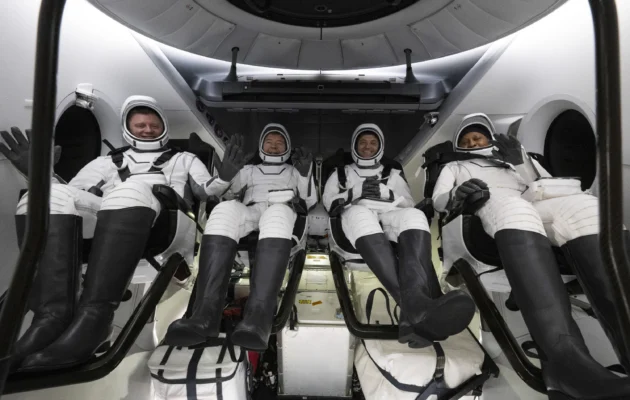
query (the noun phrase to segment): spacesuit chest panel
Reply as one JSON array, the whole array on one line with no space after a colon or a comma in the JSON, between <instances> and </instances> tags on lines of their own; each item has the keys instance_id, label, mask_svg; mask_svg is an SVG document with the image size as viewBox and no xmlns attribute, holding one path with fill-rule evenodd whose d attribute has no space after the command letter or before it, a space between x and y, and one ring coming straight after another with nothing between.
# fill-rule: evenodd
<instances>
[{"instance_id":1,"label":"spacesuit chest panel","mask_svg":"<svg viewBox=\"0 0 630 400\"><path fill-rule=\"evenodd\" d=\"M259 164L250 169L250 175L247 181L247 188L243 200L244 204L263 202L267 202L269 190L293 189L294 193L298 185L293 173L293 168L290 164L274 165L269 165Z\"/></svg>"},{"instance_id":2,"label":"spacesuit chest panel","mask_svg":"<svg viewBox=\"0 0 630 400\"><path fill-rule=\"evenodd\" d=\"M456 185L460 185L469 179L476 178L484 181L490 189L508 189L522 192L526 190L527 186L523 178L512 168L498 165L490 161L479 159L475 160L460 161L456 162L458 171L456 175Z\"/></svg>"},{"instance_id":3,"label":"spacesuit chest panel","mask_svg":"<svg viewBox=\"0 0 630 400\"><path fill-rule=\"evenodd\" d=\"M382 177L382 172L384 168L381 164L378 168L359 168L356 164L352 164L346 167L346 188L350 188L358 183L363 182L366 178L374 176Z\"/></svg>"}]
</instances>

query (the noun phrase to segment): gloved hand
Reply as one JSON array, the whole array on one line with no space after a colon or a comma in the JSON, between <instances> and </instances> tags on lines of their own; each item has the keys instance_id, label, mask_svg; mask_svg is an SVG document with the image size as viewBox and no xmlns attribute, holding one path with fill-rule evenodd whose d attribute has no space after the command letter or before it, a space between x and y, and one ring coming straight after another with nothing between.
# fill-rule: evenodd
<instances>
[{"instance_id":1,"label":"gloved hand","mask_svg":"<svg viewBox=\"0 0 630 400\"><path fill-rule=\"evenodd\" d=\"M247 161L242 149L242 143L243 139L241 135L234 135L229 140L225 150L223 160L219 162L218 157L215 159L215 163L220 179L227 182L231 181L243 167Z\"/></svg>"},{"instance_id":2,"label":"gloved hand","mask_svg":"<svg viewBox=\"0 0 630 400\"><path fill-rule=\"evenodd\" d=\"M361 197L374 198L381 198L380 183L377 176L372 176L367 178L362 182L361 191Z\"/></svg>"},{"instance_id":3,"label":"gloved hand","mask_svg":"<svg viewBox=\"0 0 630 400\"><path fill-rule=\"evenodd\" d=\"M5 142L9 147L4 144L0 143L0 151L16 168L21 173L28 178L29 154L31 135L31 129L26 129L25 131L26 135L21 132L19 128L15 127L11 127L11 134L6 131L0 131L0 134ZM59 161L61 154L62 146L54 146L53 164L55 164Z\"/></svg>"},{"instance_id":4,"label":"gloved hand","mask_svg":"<svg viewBox=\"0 0 630 400\"><path fill-rule=\"evenodd\" d=\"M292 154L293 165L303 177L307 177L311 167L313 159L313 155L304 148L299 146L294 152L293 156Z\"/></svg>"},{"instance_id":5,"label":"gloved hand","mask_svg":"<svg viewBox=\"0 0 630 400\"><path fill-rule=\"evenodd\" d=\"M487 184L483 181L479 179L473 178L461 184L456 190L451 203L447 208L451 211L461 211L470 214L472 214L480 208L489 198L489 193ZM481 196L483 191L486 191L486 196Z\"/></svg>"},{"instance_id":6,"label":"gloved hand","mask_svg":"<svg viewBox=\"0 0 630 400\"><path fill-rule=\"evenodd\" d=\"M496 140L490 142L499 149L491 152L496 158L515 166L523 164L524 160L523 161L522 147L521 143L514 137L503 134L494 135Z\"/></svg>"}]
</instances>

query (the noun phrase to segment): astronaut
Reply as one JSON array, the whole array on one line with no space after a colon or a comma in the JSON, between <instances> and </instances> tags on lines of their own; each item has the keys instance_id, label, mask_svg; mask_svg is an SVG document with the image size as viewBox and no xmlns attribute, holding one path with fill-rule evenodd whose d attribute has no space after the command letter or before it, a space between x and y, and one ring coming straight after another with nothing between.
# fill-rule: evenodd
<instances>
[{"instance_id":1,"label":"astronaut","mask_svg":"<svg viewBox=\"0 0 630 400\"><path fill-rule=\"evenodd\" d=\"M183 198L188 189L201 200L221 192L224 181L212 178L203 163L191 153L176 151L168 146L169 134L168 124L163 112L154 99L146 96L131 96L124 102L121 119L122 135L131 147L114 152L111 156L101 156L89 163L66 185L53 178L51 189L50 213L48 237L27 305L34 313L32 324L15 345L14 367L21 363L23 369L30 369L76 365L89 359L109 336L114 315L146 246L152 226L161 209L161 205L152 193L152 185L157 184L169 185ZM11 149L0 144L0 150L24 175L28 177L28 141L17 128L12 128L13 137L7 132L2 132L2 136ZM82 238L93 238L83 290L79 300L77 295L80 281ZM25 229L28 198L26 193L17 204L16 221L18 240L21 241Z\"/></svg>"},{"instance_id":2,"label":"astronaut","mask_svg":"<svg viewBox=\"0 0 630 400\"><path fill-rule=\"evenodd\" d=\"M231 270L236 253L238 241L256 229L260 231L255 257L256 263L250 279L250 289L243 320L236 326L232 336L232 343L250 350L264 351L267 347L275 311L277 298L286 270L292 246L292 234L297 215L290 202L298 197L303 199L309 209L317 203L316 191L312 174L312 155L298 147L292 157L293 165L286 163L291 156L291 142L287 130L280 124L270 123L262 130L259 141L259 154L262 162L254 165L247 165L239 170L219 171L219 177L233 193L242 193L242 201L232 200L219 203L210 214L201 243L197 289L193 312L190 318L174 321L169 327L165 340L169 345L190 346L219 335L220 323Z\"/></svg>"},{"instance_id":3,"label":"astronaut","mask_svg":"<svg viewBox=\"0 0 630 400\"><path fill-rule=\"evenodd\" d=\"M453 140L454 149L480 158L452 162L445 165L436 182L433 196L434 208L438 211L462 211L479 216L486 232L495 239L503 265L517 303L526 323L542 354L544 379L549 391L560 398L591 399L627 398L630 394L630 379L620 378L599 364L591 357L578 327L571 316L571 308L551 245L559 246L567 255L602 325L613 342L619 333L615 312L599 252L597 236L599 227L597 198L582 191L577 180L553 179L535 160L531 160L515 138L497 135L490 119L485 114L472 114L464 118ZM478 197L481 191L489 192L489 197Z\"/></svg>"},{"instance_id":4,"label":"astronaut","mask_svg":"<svg viewBox=\"0 0 630 400\"><path fill-rule=\"evenodd\" d=\"M474 303L464 292L456 291L443 295L431 260L431 238L428 222L423 212L415 208L409 187L400 170L383 165L379 162L383 156L385 143L383 132L376 124L367 123L357 127L352 136L351 151L354 163L344 167L345 174L335 170L326 183L323 196L324 205L331 215L341 212L342 228L350 243L356 248L370 268L400 306L399 341L414 347L426 347L436 340L442 340L465 329L472 319L475 309ZM390 241L397 242L398 258L394 253ZM383 200L391 203L383 204Z\"/></svg>"}]
</instances>

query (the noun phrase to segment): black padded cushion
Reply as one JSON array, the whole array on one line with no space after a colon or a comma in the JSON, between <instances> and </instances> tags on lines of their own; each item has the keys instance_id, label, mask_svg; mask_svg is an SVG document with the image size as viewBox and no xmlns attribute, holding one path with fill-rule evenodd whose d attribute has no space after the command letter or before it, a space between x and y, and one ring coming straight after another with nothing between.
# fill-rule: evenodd
<instances>
[{"instance_id":1,"label":"black padded cushion","mask_svg":"<svg viewBox=\"0 0 630 400\"><path fill-rule=\"evenodd\" d=\"M472 215L463 215L462 217L463 237L466 248L474 258L488 265L499 267L502 266L495 240L487 234L483 228L482 223L479 217Z\"/></svg>"},{"instance_id":2,"label":"black padded cushion","mask_svg":"<svg viewBox=\"0 0 630 400\"><path fill-rule=\"evenodd\" d=\"M347 238L343 231L341 217L330 217L331 233L335 242L340 248L346 252L355 254L359 256L358 252L352 245Z\"/></svg>"},{"instance_id":3,"label":"black padded cushion","mask_svg":"<svg viewBox=\"0 0 630 400\"><path fill-rule=\"evenodd\" d=\"M465 245L467 249L474 258L485 264L502 268L502 265L495 240L488 235L483 228L480 218L473 215L463 215L463 236ZM560 273L564 275L572 275L574 274L560 247L551 246L558 264Z\"/></svg>"}]
</instances>

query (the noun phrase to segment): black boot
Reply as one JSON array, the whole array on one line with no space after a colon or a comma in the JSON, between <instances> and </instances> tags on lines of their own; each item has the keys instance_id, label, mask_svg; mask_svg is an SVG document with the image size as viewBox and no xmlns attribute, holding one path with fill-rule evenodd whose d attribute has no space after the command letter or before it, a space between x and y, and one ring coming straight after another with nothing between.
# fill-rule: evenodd
<instances>
[{"instance_id":1,"label":"black boot","mask_svg":"<svg viewBox=\"0 0 630 400\"><path fill-rule=\"evenodd\" d=\"M468 327L474 315L476 308L472 299L463 291L452 291L443 295L440 288L439 281L431 260L431 237L429 232L420 230L406 230L401 233L398 238L399 273L398 277L401 290L401 308L408 317L414 333L418 336L434 340L444 340L448 337L459 333Z\"/></svg>"},{"instance_id":2,"label":"black boot","mask_svg":"<svg viewBox=\"0 0 630 400\"><path fill-rule=\"evenodd\" d=\"M23 367L29 369L73 366L87 361L108 338L115 311L118 307L135 269L145 249L156 212L146 207L134 207L126 209L98 211L97 222L84 285L84 289L75 318L63 334L51 345L41 352L33 354L24 360Z\"/></svg>"},{"instance_id":3,"label":"black boot","mask_svg":"<svg viewBox=\"0 0 630 400\"><path fill-rule=\"evenodd\" d=\"M473 301L464 293L457 290L438 297L439 284L431 263L430 252L430 236L428 232L424 235L419 229L401 233L398 243L400 266L387 239L383 233L369 235L359 238L356 242L356 248L377 277L400 306L401 314L399 325L399 341L403 343L410 342L411 347L426 347L433 341L445 339L449 336L459 333L469 324L475 309Z\"/></svg>"},{"instance_id":4,"label":"black boot","mask_svg":"<svg viewBox=\"0 0 630 400\"><path fill-rule=\"evenodd\" d=\"M74 215L51 214L49 218L48 236L39 267L36 274L28 301L28 307L34 314L31 325L15 344L12 363L13 369L17 368L25 357L43 349L55 341L71 323L76 306L81 267L82 229L82 218ZM21 246L26 225L26 215L16 215L16 227L18 238L18 242Z\"/></svg>"},{"instance_id":5,"label":"black boot","mask_svg":"<svg viewBox=\"0 0 630 400\"><path fill-rule=\"evenodd\" d=\"M256 264L252 272L250 283L250 292L247 302L243 320L237 324L232 335L232 342L237 345L249 350L258 351L263 351L267 348L277 304L277 298L287 269L292 243L290 239L274 238L267 238L259 240L256 251Z\"/></svg>"},{"instance_id":6,"label":"black boot","mask_svg":"<svg viewBox=\"0 0 630 400\"><path fill-rule=\"evenodd\" d=\"M495 237L502 263L511 286L517 304L534 340L540 349L544 380L547 387L550 399L630 399L630 379L619 377L602 366L591 357L580 331L571 314L571 308L568 296L563 284L556 261L548 239L543 235L533 232L509 229L496 232Z\"/></svg>"},{"instance_id":7,"label":"black boot","mask_svg":"<svg viewBox=\"0 0 630 400\"><path fill-rule=\"evenodd\" d=\"M204 235L201 240L199 264L199 273L197 280L196 296L191 318L175 320L169 327L165 337L165 343L169 345L187 347L205 342L207 338L218 337L226 293L237 249L237 242L228 237L217 235Z\"/></svg>"},{"instance_id":8,"label":"black boot","mask_svg":"<svg viewBox=\"0 0 630 400\"><path fill-rule=\"evenodd\" d=\"M611 342L622 365L630 373L630 361L624 353L618 350L618 344L622 343L621 332L617 321L611 286L606 277L603 262L601 258L599 242L599 236L595 234L581 237L568 242L561 248L575 273L595 313L600 324ZM629 232L624 231L625 242L630 244Z\"/></svg>"}]
</instances>

